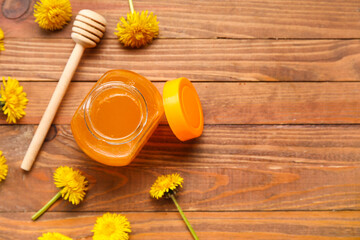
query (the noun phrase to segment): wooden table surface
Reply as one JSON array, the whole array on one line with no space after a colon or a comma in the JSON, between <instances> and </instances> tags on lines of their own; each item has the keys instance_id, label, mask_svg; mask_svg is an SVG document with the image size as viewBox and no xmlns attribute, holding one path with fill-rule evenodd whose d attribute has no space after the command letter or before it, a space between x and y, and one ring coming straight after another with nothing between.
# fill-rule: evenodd
<instances>
[{"instance_id":1,"label":"wooden table surface","mask_svg":"<svg viewBox=\"0 0 360 240\"><path fill-rule=\"evenodd\" d=\"M122 48L113 33L120 16L125 16L129 9L127 0L72 0L73 15L85 8L94 10L105 16L108 22L105 38L97 48L86 51L32 171L28 173L21 170L20 165L31 139L74 45L70 37L72 22L61 31L51 33L41 30L35 22L32 14L34 1L27 5L25 0L5 0L1 2L0 26L5 32L5 51L0 53L0 76L11 76L20 80L29 99L26 116L16 125L7 125L4 116L0 117L0 148L9 162L8 178L0 184L0 240L35 239L43 233L50 231L60 232L76 239L92 239L91 230L97 217L106 212L125 213L132 225L131 239L176 240L192 239L173 203L168 200L152 200L149 195L149 190L156 177L162 174L179 172L186 181L177 197L200 239L296 239L324 240L329 239L360 239L360 0L306 0L300 1L278 0L197 0L134 0L135 9L154 11L160 23L160 38L146 48L135 50ZM183 143L177 140L164 119L152 137L131 165L119 168L104 166L88 158L75 143L69 124L75 110L91 87L109 69L125 69L134 71L150 79L161 92L165 81L183 76L190 79L198 90L204 111L205 125L202 137ZM53 171L62 164L81 170L90 182L89 191L84 202L77 206L61 200L36 222L30 220L31 215L47 202L57 191L52 179Z\"/></svg>"}]
</instances>

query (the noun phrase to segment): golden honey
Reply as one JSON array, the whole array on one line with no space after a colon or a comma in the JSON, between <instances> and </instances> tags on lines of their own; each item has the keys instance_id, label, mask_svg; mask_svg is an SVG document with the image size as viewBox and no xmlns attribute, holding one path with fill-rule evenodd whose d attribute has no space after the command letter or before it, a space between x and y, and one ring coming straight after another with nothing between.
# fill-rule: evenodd
<instances>
[{"instance_id":1,"label":"golden honey","mask_svg":"<svg viewBox=\"0 0 360 240\"><path fill-rule=\"evenodd\" d=\"M71 122L71 127L75 140L83 151L91 158L107 165L122 166L129 164L135 157L149 138L158 125L161 118L164 112L161 95L154 85L147 79L133 72L124 70L112 70L103 75L85 98L75 113Z\"/></svg>"}]
</instances>

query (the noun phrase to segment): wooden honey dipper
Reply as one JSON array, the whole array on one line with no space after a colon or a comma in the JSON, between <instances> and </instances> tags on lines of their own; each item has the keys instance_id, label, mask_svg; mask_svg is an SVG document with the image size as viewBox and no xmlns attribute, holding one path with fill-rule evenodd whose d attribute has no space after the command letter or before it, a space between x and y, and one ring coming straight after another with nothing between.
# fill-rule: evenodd
<instances>
[{"instance_id":1,"label":"wooden honey dipper","mask_svg":"<svg viewBox=\"0 0 360 240\"><path fill-rule=\"evenodd\" d=\"M76 17L73 25L71 37L76 43L71 55L58 82L57 86L45 111L38 127L22 162L21 168L27 171L31 169L32 165L35 160L50 127L56 114L56 113L69 85L85 49L95 47L97 43L99 43L105 31L106 21L104 17L97 13L90 10L81 10Z\"/></svg>"}]
</instances>

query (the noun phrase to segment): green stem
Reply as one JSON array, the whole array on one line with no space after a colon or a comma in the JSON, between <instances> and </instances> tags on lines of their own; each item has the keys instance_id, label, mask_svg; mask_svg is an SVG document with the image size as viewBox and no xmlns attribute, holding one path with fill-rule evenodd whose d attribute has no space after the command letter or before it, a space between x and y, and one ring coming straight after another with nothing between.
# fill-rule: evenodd
<instances>
[{"instance_id":1,"label":"green stem","mask_svg":"<svg viewBox=\"0 0 360 240\"><path fill-rule=\"evenodd\" d=\"M61 196L61 189L49 202L36 213L32 216L32 220L34 221L40 217L44 212L58 200Z\"/></svg>"},{"instance_id":2,"label":"green stem","mask_svg":"<svg viewBox=\"0 0 360 240\"><path fill-rule=\"evenodd\" d=\"M129 0L129 2L131 13L135 12L134 11L134 8L132 0Z\"/></svg>"},{"instance_id":3,"label":"green stem","mask_svg":"<svg viewBox=\"0 0 360 240\"><path fill-rule=\"evenodd\" d=\"M181 208L177 202L175 197L172 193L170 196L177 208L179 212L186 224L192 235L195 240L199 240L199 239L196 234L194 230L190 224L188 220L183 212Z\"/></svg>"}]
</instances>

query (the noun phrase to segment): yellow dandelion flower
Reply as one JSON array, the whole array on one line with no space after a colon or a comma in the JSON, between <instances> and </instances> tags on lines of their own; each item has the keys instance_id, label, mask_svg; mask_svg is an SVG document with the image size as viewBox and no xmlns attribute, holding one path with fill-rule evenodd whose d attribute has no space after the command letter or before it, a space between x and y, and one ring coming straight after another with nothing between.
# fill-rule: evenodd
<instances>
[{"instance_id":1,"label":"yellow dandelion flower","mask_svg":"<svg viewBox=\"0 0 360 240\"><path fill-rule=\"evenodd\" d=\"M179 212L187 226L192 235L195 240L199 239L196 234L194 230L189 222L180 206L177 201L175 197L175 195L178 186L182 187L183 179L179 174L175 173L176 174L163 175L158 177L154 184L152 186L150 190L150 195L154 198L158 199L164 196L172 199Z\"/></svg>"},{"instance_id":2,"label":"yellow dandelion flower","mask_svg":"<svg viewBox=\"0 0 360 240\"><path fill-rule=\"evenodd\" d=\"M141 13L134 11L127 14L127 19L121 17L116 29L115 35L119 37L119 41L124 44L125 47L139 48L148 44L152 42L152 40L158 36L159 32L159 23L156 19L156 16L151 12L149 16L147 11L142 11Z\"/></svg>"},{"instance_id":3,"label":"yellow dandelion flower","mask_svg":"<svg viewBox=\"0 0 360 240\"><path fill-rule=\"evenodd\" d=\"M3 85L0 90L0 105L3 111L7 116L7 123L16 123L16 120L21 118L26 115L25 110L28 100L24 91L23 93L23 87L19 85L19 82L14 78L8 77L7 83L3 76Z\"/></svg>"},{"instance_id":4,"label":"yellow dandelion flower","mask_svg":"<svg viewBox=\"0 0 360 240\"><path fill-rule=\"evenodd\" d=\"M8 171L8 165L6 163L6 158L2 155L2 151L0 151L0 182L6 179L6 178Z\"/></svg>"},{"instance_id":5,"label":"yellow dandelion flower","mask_svg":"<svg viewBox=\"0 0 360 240\"><path fill-rule=\"evenodd\" d=\"M156 181L152 186L150 190L150 195L154 198L158 199L163 197L165 193L174 192L178 186L182 187L183 179L179 174L175 173L176 174L163 175L158 177Z\"/></svg>"},{"instance_id":6,"label":"yellow dandelion flower","mask_svg":"<svg viewBox=\"0 0 360 240\"><path fill-rule=\"evenodd\" d=\"M57 168L54 174L54 181L56 186L61 189L45 206L32 216L32 220L36 220L38 218L54 203L61 197L75 205L79 204L84 198L87 190L88 181L86 179L78 170L74 170L70 167L64 166L60 166L62 167Z\"/></svg>"},{"instance_id":7,"label":"yellow dandelion flower","mask_svg":"<svg viewBox=\"0 0 360 240\"><path fill-rule=\"evenodd\" d=\"M89 189L85 186L87 186L88 182L85 177L81 175L81 174L78 170L74 171L71 167L63 166L65 167L60 167L55 171L54 175L54 179L56 187L61 188L62 188L61 193L63 198L76 205L80 203L83 199L85 195L85 191Z\"/></svg>"},{"instance_id":8,"label":"yellow dandelion flower","mask_svg":"<svg viewBox=\"0 0 360 240\"><path fill-rule=\"evenodd\" d=\"M40 240L71 240L73 239L62 234L54 232L55 233L52 233L48 232L50 233L45 233L37 239Z\"/></svg>"},{"instance_id":9,"label":"yellow dandelion flower","mask_svg":"<svg viewBox=\"0 0 360 240\"><path fill-rule=\"evenodd\" d=\"M96 224L94 225L94 229L91 231L94 232L93 240L125 240L129 239L129 233L131 232L131 228L130 223L126 217L124 215L118 214L105 213L102 217L97 218Z\"/></svg>"},{"instance_id":10,"label":"yellow dandelion flower","mask_svg":"<svg viewBox=\"0 0 360 240\"><path fill-rule=\"evenodd\" d=\"M52 31L62 29L64 25L68 23L71 19L72 13L72 8L69 0L41 0L36 2L34 6L34 12L35 22L37 22L41 28Z\"/></svg>"},{"instance_id":11,"label":"yellow dandelion flower","mask_svg":"<svg viewBox=\"0 0 360 240\"><path fill-rule=\"evenodd\" d=\"M4 44L3 39L4 41L4 34L2 29L0 27L0 51L6 50L5 49Z\"/></svg>"}]
</instances>

